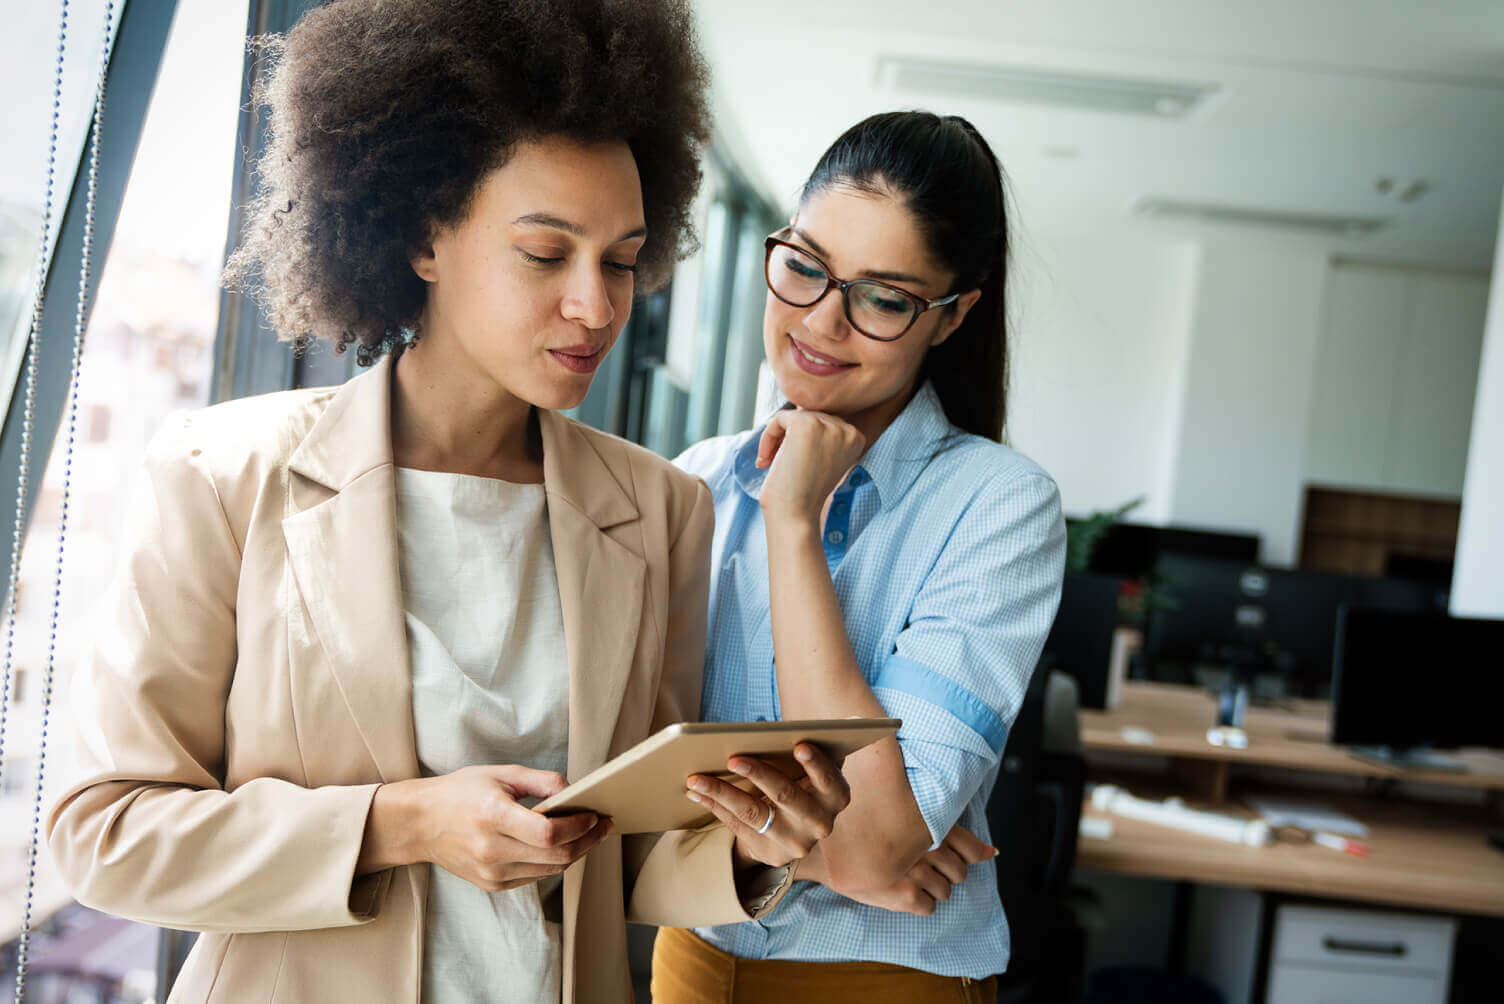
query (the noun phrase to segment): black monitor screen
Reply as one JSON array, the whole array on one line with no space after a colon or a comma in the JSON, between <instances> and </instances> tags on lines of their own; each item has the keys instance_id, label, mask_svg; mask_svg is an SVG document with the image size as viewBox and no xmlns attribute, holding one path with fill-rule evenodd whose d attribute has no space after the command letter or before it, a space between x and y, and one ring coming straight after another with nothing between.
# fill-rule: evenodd
<instances>
[{"instance_id":1,"label":"black monitor screen","mask_svg":"<svg viewBox=\"0 0 1504 1004\"><path fill-rule=\"evenodd\" d=\"M1395 748L1481 746L1504 747L1504 727L1495 704L1484 695L1499 692L1504 673L1504 620L1454 618L1438 614L1404 614L1391 611L1354 608L1343 613L1338 638L1333 681L1333 742L1342 745L1375 745Z\"/></svg>"},{"instance_id":2,"label":"black monitor screen","mask_svg":"<svg viewBox=\"0 0 1504 1004\"><path fill-rule=\"evenodd\" d=\"M1339 608L1346 604L1359 604L1418 613L1434 611L1445 595L1425 585L1268 567L1173 554L1161 556L1156 566L1157 588L1165 603L1152 615L1147 646L1151 671L1160 679L1186 680L1195 664L1215 664L1286 675L1296 683L1296 691L1312 694L1323 693L1331 670Z\"/></svg>"},{"instance_id":3,"label":"black monitor screen","mask_svg":"<svg viewBox=\"0 0 1504 1004\"><path fill-rule=\"evenodd\" d=\"M1080 705L1088 708L1105 709L1108 672L1114 631L1118 622L1118 596L1122 580L1112 576L1069 572L1064 577L1059 610L1043 649L1047 667L1069 673L1078 683Z\"/></svg>"},{"instance_id":4,"label":"black monitor screen","mask_svg":"<svg viewBox=\"0 0 1504 1004\"><path fill-rule=\"evenodd\" d=\"M1260 539L1257 535L1220 532L1179 527L1165 527L1128 523L1117 523L1110 526L1096 543L1091 556L1090 571L1127 578L1141 578L1148 575L1160 557L1170 554L1183 554L1250 563L1257 561Z\"/></svg>"},{"instance_id":5,"label":"black monitor screen","mask_svg":"<svg viewBox=\"0 0 1504 1004\"><path fill-rule=\"evenodd\" d=\"M1385 560L1384 575L1388 578L1428 583L1443 588L1449 588L1453 577L1454 563L1450 558L1439 558L1390 552Z\"/></svg>"},{"instance_id":6,"label":"black monitor screen","mask_svg":"<svg viewBox=\"0 0 1504 1004\"><path fill-rule=\"evenodd\" d=\"M1449 596L1449 585L1396 578L1354 578L1351 606L1380 608L1417 613L1430 613L1445 614L1448 608Z\"/></svg>"}]
</instances>

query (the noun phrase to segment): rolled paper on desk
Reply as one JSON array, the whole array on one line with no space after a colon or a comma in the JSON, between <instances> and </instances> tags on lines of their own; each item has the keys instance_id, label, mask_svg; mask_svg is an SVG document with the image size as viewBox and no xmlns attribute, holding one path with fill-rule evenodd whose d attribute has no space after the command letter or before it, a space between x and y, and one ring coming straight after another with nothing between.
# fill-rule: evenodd
<instances>
[{"instance_id":1,"label":"rolled paper on desk","mask_svg":"<svg viewBox=\"0 0 1504 1004\"><path fill-rule=\"evenodd\" d=\"M1247 820L1232 816L1191 809L1175 798L1157 802L1137 798L1115 785L1103 784L1096 787L1091 796L1093 805L1096 809L1151 823L1175 828L1214 838L1255 847L1267 844L1270 838L1270 827L1262 820Z\"/></svg>"}]
</instances>

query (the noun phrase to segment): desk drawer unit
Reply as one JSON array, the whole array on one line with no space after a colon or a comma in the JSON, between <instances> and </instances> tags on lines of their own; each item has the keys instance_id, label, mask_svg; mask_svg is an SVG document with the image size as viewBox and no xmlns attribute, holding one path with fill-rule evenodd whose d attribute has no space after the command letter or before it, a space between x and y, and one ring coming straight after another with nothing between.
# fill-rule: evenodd
<instances>
[{"instance_id":1,"label":"desk drawer unit","mask_svg":"<svg viewBox=\"0 0 1504 1004\"><path fill-rule=\"evenodd\" d=\"M1445 1004L1457 922L1449 918L1288 905L1278 908L1270 959L1268 1004Z\"/></svg>"}]
</instances>

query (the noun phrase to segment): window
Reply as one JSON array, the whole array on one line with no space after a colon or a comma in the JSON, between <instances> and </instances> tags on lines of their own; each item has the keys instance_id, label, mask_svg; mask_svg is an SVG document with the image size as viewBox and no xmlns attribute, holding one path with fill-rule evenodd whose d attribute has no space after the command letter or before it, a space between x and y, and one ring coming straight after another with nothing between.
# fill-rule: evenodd
<instances>
[{"instance_id":1,"label":"window","mask_svg":"<svg viewBox=\"0 0 1504 1004\"><path fill-rule=\"evenodd\" d=\"M8 139L0 149L0 367L0 400L7 400L22 364L36 283L35 269L45 207L46 173L59 23L57 3L29 3L6 6L5 29L0 35L0 59L8 95L35 95L35 99L0 101L0 130ZM105 12L105 0L76 0L70 3L53 185L53 211L49 237L55 243L64 204L85 145L97 82Z\"/></svg>"},{"instance_id":2,"label":"window","mask_svg":"<svg viewBox=\"0 0 1504 1004\"><path fill-rule=\"evenodd\" d=\"M574 417L643 444L670 458L699 439L748 429L754 421L763 353L761 335L765 290L762 268L764 237L776 227L777 213L714 153L706 160L706 178L693 215L702 245L698 253L677 267L670 288L634 305L632 319Z\"/></svg>"},{"instance_id":3,"label":"window","mask_svg":"<svg viewBox=\"0 0 1504 1004\"><path fill-rule=\"evenodd\" d=\"M49 802L71 776L67 701L70 671L89 636L87 623L117 570L126 497L147 443L169 412L208 403L231 178L235 163L247 3L178 3L106 260L95 262L96 289L81 372L46 769ZM13 954L4 947L19 933L39 731L42 669L47 657L58 541L65 442L60 433L49 457L33 457L34 476L46 469L32 507L17 596L15 666L25 662L30 671L14 673L0 804L0 985L13 985ZM74 906L43 852L39 859L28 986L39 1000L75 999L139 1001L155 998L156 931ZM42 94L41 76L50 90L56 21L54 3L11 5L6 17L39 37L3 41L13 93ZM23 193L36 189L34 204L0 190L0 221L22 221L10 230L30 271L40 227L40 171L12 172L11 159L37 160L45 156L46 120L40 134L4 148L5 184ZM97 65L99 33L89 12L103 4L72 2L68 72L83 71L71 58L75 38ZM25 341L31 290L0 285L0 330L21 332L10 348ZM50 101L11 102L0 115L49 110ZM0 283L16 268L10 243L0 243ZM73 80L67 91L84 90L80 117L85 126L94 87ZM60 179L53 214L60 219L70 181ZM82 141L75 136L60 163L76 161ZM121 50L112 66L146 56ZM102 144L123 141L105 127ZM108 966L97 946L112 945ZM135 37L121 27L121 46Z\"/></svg>"}]
</instances>

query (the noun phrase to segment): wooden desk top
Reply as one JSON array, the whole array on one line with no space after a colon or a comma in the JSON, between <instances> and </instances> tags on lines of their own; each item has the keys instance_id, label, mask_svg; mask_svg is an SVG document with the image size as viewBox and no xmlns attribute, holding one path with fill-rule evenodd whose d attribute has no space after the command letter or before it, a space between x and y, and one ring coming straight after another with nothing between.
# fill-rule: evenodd
<instances>
[{"instance_id":1,"label":"wooden desk top","mask_svg":"<svg viewBox=\"0 0 1504 1004\"><path fill-rule=\"evenodd\" d=\"M1487 844L1484 814L1431 805L1342 798L1322 798L1327 803L1369 825L1368 857L1358 857L1310 843L1275 843L1257 849L1094 810L1087 797L1082 816L1109 819L1115 831L1110 839L1079 838L1077 867L1141 876L1270 890L1452 912L1504 916L1504 853ZM1252 812L1236 802L1210 806L1192 801L1191 806L1252 818ZM1145 797L1160 797L1144 785L1130 782L1127 789Z\"/></svg>"},{"instance_id":2,"label":"wooden desk top","mask_svg":"<svg viewBox=\"0 0 1504 1004\"><path fill-rule=\"evenodd\" d=\"M1323 772L1388 778L1458 787L1504 789L1504 755L1494 751L1468 750L1455 754L1469 768L1464 772L1401 769L1356 758L1343 748L1330 745L1330 704L1324 701L1294 700L1284 709L1248 707L1244 722L1249 745L1244 751L1210 745L1205 733L1215 720L1216 699L1211 693L1195 687L1132 681L1124 684L1118 706L1111 711L1080 710L1081 740L1085 748L1162 755L1185 759L1247 763ZM1124 738L1124 728L1146 730L1153 738L1145 743Z\"/></svg>"}]
</instances>

